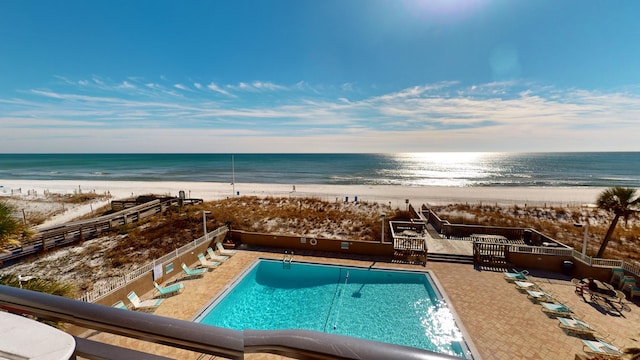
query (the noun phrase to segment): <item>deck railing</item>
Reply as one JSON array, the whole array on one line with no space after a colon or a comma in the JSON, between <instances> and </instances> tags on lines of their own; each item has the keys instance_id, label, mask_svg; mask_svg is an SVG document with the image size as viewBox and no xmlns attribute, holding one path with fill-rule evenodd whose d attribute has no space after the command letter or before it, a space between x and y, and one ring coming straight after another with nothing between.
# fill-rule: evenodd
<instances>
[{"instance_id":1,"label":"deck railing","mask_svg":"<svg viewBox=\"0 0 640 360\"><path fill-rule=\"evenodd\" d=\"M0 309L19 314L28 314L45 320L60 321L99 331L103 331L131 338L230 359L243 359L246 353L271 353L299 359L423 359L460 359L455 357L415 348L326 333L304 330L251 330L239 331L187 321L78 301L58 296L0 285ZM137 352L134 356L123 357L123 353L134 351L115 346L98 343L87 339L83 339L76 347L76 355L91 359L115 359L122 360L157 357L148 353ZM44 339L32 339L38 341Z\"/></svg>"},{"instance_id":2,"label":"deck railing","mask_svg":"<svg viewBox=\"0 0 640 360\"><path fill-rule=\"evenodd\" d=\"M534 246L514 244L504 245L509 247L509 252L514 253L524 253L541 255L560 256L569 256L593 267L616 268L621 268L628 272L640 277L640 265L622 260L610 259L594 258L584 255L569 247L533 229L512 228L512 232L508 228L494 227L489 227L474 225L467 225L451 224L446 220L441 219L430 209L423 205L421 211L423 216L421 218L425 219L434 226L437 230L442 227L447 228L447 236L452 236L462 240L473 240L467 235L471 229L480 233L499 234L511 239L514 235L519 234L523 237L528 230L531 236L536 238L534 243L543 243L548 242L557 246Z\"/></svg>"}]
</instances>

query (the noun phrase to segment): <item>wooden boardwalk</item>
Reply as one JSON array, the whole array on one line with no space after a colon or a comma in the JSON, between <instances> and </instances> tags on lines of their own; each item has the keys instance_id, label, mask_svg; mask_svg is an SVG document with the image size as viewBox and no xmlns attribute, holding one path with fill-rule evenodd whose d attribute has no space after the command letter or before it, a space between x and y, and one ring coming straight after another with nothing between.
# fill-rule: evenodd
<instances>
[{"instance_id":1,"label":"wooden boardwalk","mask_svg":"<svg viewBox=\"0 0 640 360\"><path fill-rule=\"evenodd\" d=\"M177 206L182 200L183 204L185 199L169 198L162 201L157 199L138 205L126 208L116 213L85 220L71 222L42 229L27 241L23 242L19 247L10 248L0 254L0 268L7 262L13 262L24 257L40 252L48 251L54 248L97 237L101 234L112 230L113 228L136 222L142 219L165 211L172 206ZM196 203L191 201L187 203Z\"/></svg>"}]
</instances>

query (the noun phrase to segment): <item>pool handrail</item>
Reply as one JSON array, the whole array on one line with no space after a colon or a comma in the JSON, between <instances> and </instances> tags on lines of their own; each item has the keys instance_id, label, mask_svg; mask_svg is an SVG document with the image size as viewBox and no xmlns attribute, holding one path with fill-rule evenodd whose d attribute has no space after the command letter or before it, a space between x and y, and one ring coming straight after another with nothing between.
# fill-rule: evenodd
<instances>
[{"instance_id":1,"label":"pool handrail","mask_svg":"<svg viewBox=\"0 0 640 360\"><path fill-rule=\"evenodd\" d=\"M244 359L244 354L263 352L283 355L294 358L315 359L387 359L391 358L414 359L458 359L458 358L421 349L307 330L251 330L239 331L139 312L129 311L48 294L0 285L0 308L13 313L33 315L42 319L66 322L83 327L202 353L234 359ZM115 355L101 353L97 354L106 359L116 359Z\"/></svg>"}]
</instances>

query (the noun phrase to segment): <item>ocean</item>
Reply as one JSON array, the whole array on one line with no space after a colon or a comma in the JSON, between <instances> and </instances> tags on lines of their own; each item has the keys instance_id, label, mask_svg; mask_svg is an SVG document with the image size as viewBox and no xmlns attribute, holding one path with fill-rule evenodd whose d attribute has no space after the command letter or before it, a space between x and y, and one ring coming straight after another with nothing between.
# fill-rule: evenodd
<instances>
[{"instance_id":1,"label":"ocean","mask_svg":"<svg viewBox=\"0 0 640 360\"><path fill-rule=\"evenodd\" d=\"M640 152L517 153L461 153L338 154L0 154L0 179L73 180L215 182L297 184L439 186L470 187L530 186L539 187L640 187Z\"/></svg>"}]
</instances>

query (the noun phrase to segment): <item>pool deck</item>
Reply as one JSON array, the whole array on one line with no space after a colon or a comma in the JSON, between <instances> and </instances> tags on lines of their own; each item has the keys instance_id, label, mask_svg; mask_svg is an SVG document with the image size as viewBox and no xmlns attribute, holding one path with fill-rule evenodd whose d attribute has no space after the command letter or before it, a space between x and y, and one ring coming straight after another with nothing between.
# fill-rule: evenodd
<instances>
[{"instance_id":1,"label":"pool deck","mask_svg":"<svg viewBox=\"0 0 640 360\"><path fill-rule=\"evenodd\" d=\"M502 272L476 270L472 265L440 262L430 262L423 266L331 257L327 256L296 255L293 260L383 268L406 269L421 271L430 270L446 294L454 311L462 322L463 329L482 359L488 360L537 359L574 359L576 354L581 354L583 347L580 338L566 332L558 326L559 320L549 317L541 311L542 306L532 302L511 283L504 280ZM537 272L533 270L530 278L544 290L569 307L583 320L591 325L614 344L619 347L640 347L640 301L626 301L622 310L615 310L601 301L592 303L587 295L585 299L575 293L570 280L561 274ZM216 269L207 273L203 278L184 281L186 287L183 293L166 299L156 311L156 315L187 320L191 320L230 282L257 258L282 259L282 253L248 250L240 251ZM216 357L123 337L107 333L86 330L81 337L177 359L212 359ZM283 359L283 357L270 354L246 354L245 359ZM153 296L151 292L140 296L143 300Z\"/></svg>"}]
</instances>

